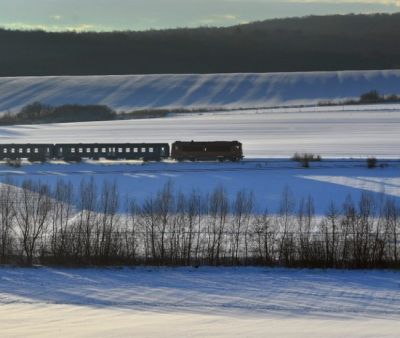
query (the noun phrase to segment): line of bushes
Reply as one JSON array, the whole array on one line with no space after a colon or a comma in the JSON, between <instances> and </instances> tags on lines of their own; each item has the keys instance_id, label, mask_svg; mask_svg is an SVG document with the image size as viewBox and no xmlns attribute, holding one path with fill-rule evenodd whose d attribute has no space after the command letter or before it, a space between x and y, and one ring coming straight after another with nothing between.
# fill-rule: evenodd
<instances>
[{"instance_id":1,"label":"line of bushes","mask_svg":"<svg viewBox=\"0 0 400 338\"><path fill-rule=\"evenodd\" d=\"M367 104L390 103L400 103L400 95L393 94L387 95L380 94L377 90L371 90L371 91L364 93L360 95L359 99L355 100L349 100L336 102L334 101L322 101L317 104L320 106L327 106L350 105L358 105Z\"/></svg>"},{"instance_id":2,"label":"line of bushes","mask_svg":"<svg viewBox=\"0 0 400 338\"><path fill-rule=\"evenodd\" d=\"M84 105L72 104L57 106L46 105L39 102L35 102L24 107L17 114L7 113L0 117L0 125L29 124L52 123L72 122L95 121L114 120L117 116L115 111L108 107L103 105Z\"/></svg>"},{"instance_id":3,"label":"line of bushes","mask_svg":"<svg viewBox=\"0 0 400 338\"><path fill-rule=\"evenodd\" d=\"M154 195L147 198L141 203L121 197L114 182L104 181L100 187L92 178L76 185L60 180L52 188L39 182L25 181L18 188L12 180L0 186L0 264L8 264L111 265L115 264L182 265L261 265L294 267L379 268L400 268L400 206L395 198L376 199L371 194L363 193L357 203L348 195L340 206L332 201L323 216L315 215L313 197L296 199L288 188L283 190L278 211L258 213L254 210L256 202L252 191L240 190L232 200L222 185L207 193L192 192L186 193L175 190L171 181Z\"/></svg>"},{"instance_id":4,"label":"line of bushes","mask_svg":"<svg viewBox=\"0 0 400 338\"><path fill-rule=\"evenodd\" d=\"M31 124L60 123L99 121L119 120L130 119L157 118L165 117L171 114L188 113L200 111L207 111L207 109L200 110L184 109L145 109L128 112L117 112L111 108L105 105L92 105L70 104L55 106L45 104L38 102L34 102L23 107L19 112L15 113L8 112L0 117L0 125Z\"/></svg>"}]
</instances>

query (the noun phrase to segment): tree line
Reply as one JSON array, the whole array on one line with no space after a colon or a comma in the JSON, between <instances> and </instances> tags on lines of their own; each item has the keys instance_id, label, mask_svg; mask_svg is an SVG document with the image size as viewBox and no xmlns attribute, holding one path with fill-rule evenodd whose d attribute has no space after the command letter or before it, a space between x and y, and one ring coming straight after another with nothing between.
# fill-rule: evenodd
<instances>
[{"instance_id":1,"label":"tree line","mask_svg":"<svg viewBox=\"0 0 400 338\"><path fill-rule=\"evenodd\" d=\"M0 55L0 76L89 75L129 74L216 73L342 70L395 69L400 68L400 13L393 14L312 16L306 17L268 20L224 28L204 27L191 29L185 28L139 32L126 31L116 32L66 32L20 31L0 29L0 43L4 50Z\"/></svg>"},{"instance_id":2,"label":"tree line","mask_svg":"<svg viewBox=\"0 0 400 338\"><path fill-rule=\"evenodd\" d=\"M31 124L62 123L78 122L99 121L121 120L128 119L158 118L165 117L169 114L174 113L174 114L185 113L200 111L207 111L207 109L200 110L190 109L145 109L126 112L122 111L118 112L106 105L93 105L71 104L66 104L55 106L38 102L34 102L23 107L16 113L8 112L0 116L0 125Z\"/></svg>"},{"instance_id":3,"label":"tree line","mask_svg":"<svg viewBox=\"0 0 400 338\"><path fill-rule=\"evenodd\" d=\"M0 264L97 265L236 265L253 265L301 267L346 268L400 268L399 254L400 206L394 198L377 198L365 191L356 203L349 195L340 206L332 201L324 215L316 215L312 196L296 200L289 188L285 188L281 196L279 208L274 212L256 212L256 202L252 191L240 190L233 199L229 199L225 187L219 186L207 194L194 191L187 193L174 190L172 182L168 182L160 191L139 203L121 196L115 182L104 181L101 186L93 179L83 180L77 185L60 180L52 187L37 181L25 180L18 186L9 179L0 186Z\"/></svg>"},{"instance_id":4,"label":"tree line","mask_svg":"<svg viewBox=\"0 0 400 338\"><path fill-rule=\"evenodd\" d=\"M400 103L400 96L396 94L392 94L386 95L381 94L376 90L371 90L371 91L364 93L360 95L359 99L355 100L354 99L342 101L333 101L329 100L325 101L322 101L317 104L320 106L327 106L350 105L361 105L368 104L391 103Z\"/></svg>"},{"instance_id":5,"label":"tree line","mask_svg":"<svg viewBox=\"0 0 400 338\"><path fill-rule=\"evenodd\" d=\"M93 121L103 121L116 119L117 113L107 106L103 105L89 105L69 104L58 106L54 106L43 104L39 102L35 102L24 106L17 114L7 113L1 116L0 117L0 125L29 124L54 123L59 123Z\"/></svg>"}]
</instances>

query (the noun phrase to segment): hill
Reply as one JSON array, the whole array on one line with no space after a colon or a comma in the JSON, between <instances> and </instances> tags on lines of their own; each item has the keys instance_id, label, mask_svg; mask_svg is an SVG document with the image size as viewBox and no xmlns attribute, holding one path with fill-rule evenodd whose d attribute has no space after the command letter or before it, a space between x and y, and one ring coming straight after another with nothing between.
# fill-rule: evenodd
<instances>
[{"instance_id":1,"label":"hill","mask_svg":"<svg viewBox=\"0 0 400 338\"><path fill-rule=\"evenodd\" d=\"M22 31L0 30L0 43L4 51L0 55L0 76L94 75L129 74L207 73L290 72L296 71L392 69L400 68L400 12L399 14L314 16L308 17L269 20L225 28L214 28L180 29L138 32L114 32L98 33L92 32L78 33L70 32L54 33L39 31Z\"/></svg>"},{"instance_id":2,"label":"hill","mask_svg":"<svg viewBox=\"0 0 400 338\"><path fill-rule=\"evenodd\" d=\"M167 109L202 109L207 110L269 107L273 106L314 105L324 101L332 102L358 98L363 94L375 89L383 95L400 94L400 70L383 70L377 71L313 72L294 73L230 74L174 74L94 76L13 77L0 78L0 113L17 113L25 106L37 102L47 105L56 106L76 104L81 105L104 105L120 113L142 110Z\"/></svg>"}]
</instances>

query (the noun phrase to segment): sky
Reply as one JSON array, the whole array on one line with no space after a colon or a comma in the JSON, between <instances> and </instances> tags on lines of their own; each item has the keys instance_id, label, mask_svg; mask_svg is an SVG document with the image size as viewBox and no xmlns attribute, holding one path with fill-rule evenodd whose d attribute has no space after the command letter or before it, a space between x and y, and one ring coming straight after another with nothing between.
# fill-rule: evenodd
<instances>
[{"instance_id":1,"label":"sky","mask_svg":"<svg viewBox=\"0 0 400 338\"><path fill-rule=\"evenodd\" d=\"M359 13L371 13L382 12L391 13L400 11L400 0L236 0L0 0L0 27L12 29L39 29L51 31L63 31L67 30L88 31L141 30L186 27L213 26L226 26L273 18L313 15Z\"/></svg>"}]
</instances>

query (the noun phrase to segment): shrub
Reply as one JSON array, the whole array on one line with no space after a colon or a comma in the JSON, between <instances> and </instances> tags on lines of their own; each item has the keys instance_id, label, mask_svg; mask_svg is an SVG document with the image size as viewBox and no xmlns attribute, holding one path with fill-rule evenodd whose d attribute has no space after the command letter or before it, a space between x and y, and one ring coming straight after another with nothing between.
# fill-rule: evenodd
<instances>
[{"instance_id":1,"label":"shrub","mask_svg":"<svg viewBox=\"0 0 400 338\"><path fill-rule=\"evenodd\" d=\"M317 162L321 161L321 157L320 155L316 155L309 153L302 153L304 154L295 153L292 158L292 160L297 162L301 163L302 167L307 168L309 167L309 163L312 162Z\"/></svg>"},{"instance_id":2,"label":"shrub","mask_svg":"<svg viewBox=\"0 0 400 338\"><path fill-rule=\"evenodd\" d=\"M7 159L6 164L12 167L18 168L21 167L21 159Z\"/></svg>"},{"instance_id":3,"label":"shrub","mask_svg":"<svg viewBox=\"0 0 400 338\"><path fill-rule=\"evenodd\" d=\"M383 101L383 97L380 95L378 91L374 90L371 91L366 93L365 93L360 96L360 103L374 103L381 102Z\"/></svg>"},{"instance_id":4,"label":"shrub","mask_svg":"<svg viewBox=\"0 0 400 338\"><path fill-rule=\"evenodd\" d=\"M369 157L367 160L367 167L370 169L372 169L376 167L377 165L377 159L374 157Z\"/></svg>"}]
</instances>

